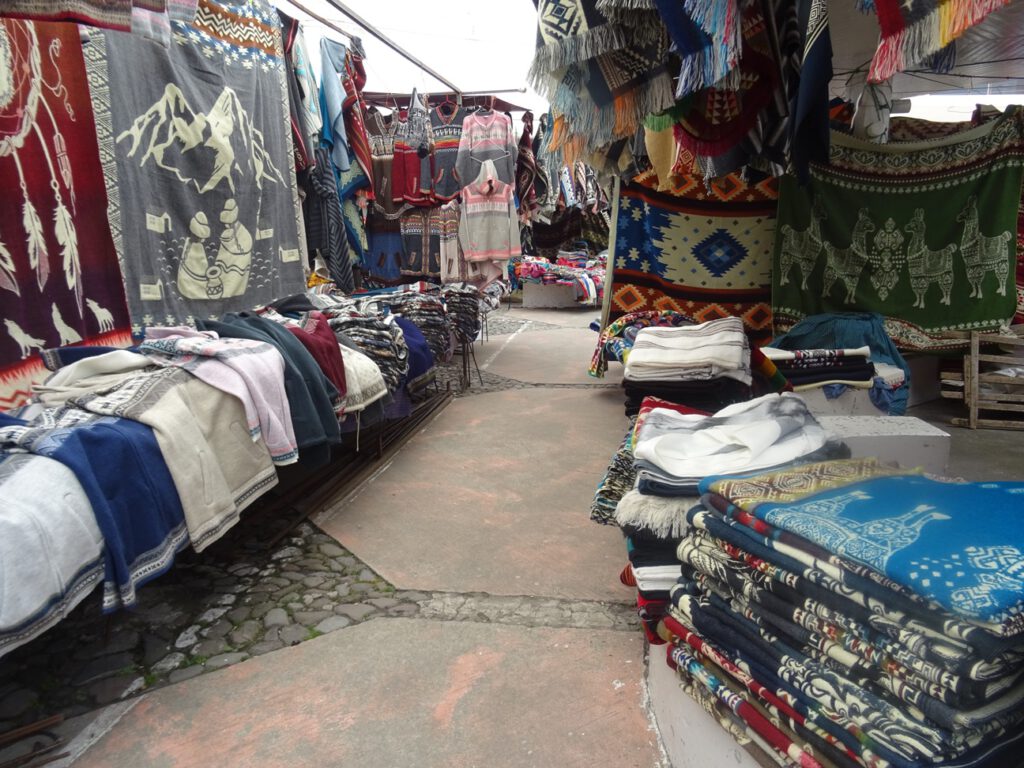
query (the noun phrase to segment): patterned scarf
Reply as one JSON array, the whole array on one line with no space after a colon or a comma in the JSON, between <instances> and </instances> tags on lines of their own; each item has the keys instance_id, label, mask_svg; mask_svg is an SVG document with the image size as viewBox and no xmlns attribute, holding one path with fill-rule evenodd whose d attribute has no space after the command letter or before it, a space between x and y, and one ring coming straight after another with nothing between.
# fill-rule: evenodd
<instances>
[{"instance_id":1,"label":"patterned scarf","mask_svg":"<svg viewBox=\"0 0 1024 768\"><path fill-rule=\"evenodd\" d=\"M1009 4L1011 0L874 0L882 38L872 60L868 76L869 82L882 82L896 73L914 66L946 47L951 42L982 21L990 14Z\"/></svg>"}]
</instances>

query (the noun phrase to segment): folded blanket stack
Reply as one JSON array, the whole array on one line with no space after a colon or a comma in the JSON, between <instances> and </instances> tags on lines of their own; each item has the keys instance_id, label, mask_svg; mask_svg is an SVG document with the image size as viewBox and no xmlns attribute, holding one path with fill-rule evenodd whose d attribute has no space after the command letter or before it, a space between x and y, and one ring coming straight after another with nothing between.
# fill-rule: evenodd
<instances>
[{"instance_id":1,"label":"folded blanket stack","mask_svg":"<svg viewBox=\"0 0 1024 768\"><path fill-rule=\"evenodd\" d=\"M773 361L779 370L795 388L818 385L824 383L844 383L852 386L869 385L875 374L874 367L871 362L869 346L851 349L781 350L763 347L762 352Z\"/></svg>"},{"instance_id":2,"label":"folded blanket stack","mask_svg":"<svg viewBox=\"0 0 1024 768\"><path fill-rule=\"evenodd\" d=\"M670 594L670 607L657 632L668 643L667 660L685 682L685 688L783 766L1018 766L1024 731L1024 483L947 483L866 459L813 463L741 476L712 476L700 481L701 503L686 514L690 526L677 549L683 572Z\"/></svg>"},{"instance_id":3,"label":"folded blanket stack","mask_svg":"<svg viewBox=\"0 0 1024 768\"><path fill-rule=\"evenodd\" d=\"M714 411L725 405L749 399L751 386L750 350L741 319L733 317L727 317L697 325L672 327L654 326L643 328L637 333L625 364L623 385L627 395L626 414L636 413L644 397L651 395L695 408Z\"/></svg>"},{"instance_id":4,"label":"folded blanket stack","mask_svg":"<svg viewBox=\"0 0 1024 768\"><path fill-rule=\"evenodd\" d=\"M669 591L683 572L675 550L688 529L687 514L699 504L698 484L707 473L732 474L819 459L835 448L826 444L826 435L798 396L771 394L749 402L730 406L713 415L654 398L647 398L596 495L591 517L601 522L616 522L626 537L630 564L622 576L625 584L638 587L638 609L650 642L661 643L654 631L668 606ZM613 518L607 513L614 503Z\"/></svg>"}]
</instances>

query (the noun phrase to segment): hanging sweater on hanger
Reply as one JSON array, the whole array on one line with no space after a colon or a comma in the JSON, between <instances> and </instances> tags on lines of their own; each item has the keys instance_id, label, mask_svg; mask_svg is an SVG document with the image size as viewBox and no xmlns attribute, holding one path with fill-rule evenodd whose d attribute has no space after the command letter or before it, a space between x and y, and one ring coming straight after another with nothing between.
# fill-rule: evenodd
<instances>
[{"instance_id":1,"label":"hanging sweater on hanger","mask_svg":"<svg viewBox=\"0 0 1024 768\"><path fill-rule=\"evenodd\" d=\"M519 228L511 184L499 180L494 161L485 160L475 181L462 190L463 206L459 232L459 238L467 261L500 261L521 255Z\"/></svg>"},{"instance_id":2,"label":"hanging sweater on hanger","mask_svg":"<svg viewBox=\"0 0 1024 768\"><path fill-rule=\"evenodd\" d=\"M469 186L480 172L482 164L489 160L493 162L498 179L505 184L514 183L517 155L516 142L513 136L511 120L505 115L491 110L479 110L464 119L456 163L456 171L460 185Z\"/></svg>"},{"instance_id":3,"label":"hanging sweater on hanger","mask_svg":"<svg viewBox=\"0 0 1024 768\"><path fill-rule=\"evenodd\" d=\"M396 138L401 121L396 110L389 118L384 118L376 108L371 108L367 113L365 121L371 151L372 181L374 194L373 209L387 218L397 218L406 206L404 202L396 202L394 195L394 157Z\"/></svg>"},{"instance_id":4,"label":"hanging sweater on hanger","mask_svg":"<svg viewBox=\"0 0 1024 768\"><path fill-rule=\"evenodd\" d=\"M428 206L433 203L433 165L431 124L427 109L418 93L414 90L410 100L407 119L398 126L395 136L393 172L394 185L392 195L396 202L404 201L413 205Z\"/></svg>"},{"instance_id":5,"label":"hanging sweater on hanger","mask_svg":"<svg viewBox=\"0 0 1024 768\"><path fill-rule=\"evenodd\" d=\"M344 118L344 106L347 97L342 82L346 76L346 65L347 47L338 42L324 38L320 42L322 84L320 97L323 114L323 132L326 140L329 136L331 158L339 170L346 171L350 168L351 160L347 147L348 141Z\"/></svg>"},{"instance_id":6,"label":"hanging sweater on hanger","mask_svg":"<svg viewBox=\"0 0 1024 768\"><path fill-rule=\"evenodd\" d=\"M461 185L455 175L455 170L462 133L463 123L469 112L453 103L447 102L436 107L429 112L434 143L434 196L436 201L445 202L453 199L460 193Z\"/></svg>"}]
</instances>

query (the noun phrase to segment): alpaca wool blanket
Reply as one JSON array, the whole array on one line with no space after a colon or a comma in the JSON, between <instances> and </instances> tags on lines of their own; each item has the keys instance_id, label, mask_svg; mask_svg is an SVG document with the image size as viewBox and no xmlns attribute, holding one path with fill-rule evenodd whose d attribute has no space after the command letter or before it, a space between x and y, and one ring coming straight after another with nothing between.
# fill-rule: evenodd
<instances>
[{"instance_id":1,"label":"alpaca wool blanket","mask_svg":"<svg viewBox=\"0 0 1024 768\"><path fill-rule=\"evenodd\" d=\"M915 143L874 145L834 132L829 166L812 166L810 182L802 188L790 176L782 179L772 272L772 310L776 331L785 331L807 315L850 310L875 312L885 317L885 328L900 349L922 350L956 346L963 342L943 337L947 332L994 329L1009 321L1016 309L1013 277L1024 150L1024 110L1012 107L995 120L944 139Z\"/></svg>"},{"instance_id":2,"label":"alpaca wool blanket","mask_svg":"<svg viewBox=\"0 0 1024 768\"><path fill-rule=\"evenodd\" d=\"M153 325L179 325L261 305L304 290L303 258L282 39L278 14L265 0L252 0L229 6L210 0L201 0L192 25L174 23L172 44L165 48L123 33L96 33L84 50L109 201L108 211L134 331Z\"/></svg>"},{"instance_id":3,"label":"alpaca wool blanket","mask_svg":"<svg viewBox=\"0 0 1024 768\"><path fill-rule=\"evenodd\" d=\"M130 342L128 311L118 273L115 249L106 220L106 199L79 33L74 25L0 19L0 62L0 113L0 204L0 409L9 409L25 403L33 385L47 376L39 355L44 349L72 345L127 346Z\"/></svg>"},{"instance_id":4,"label":"alpaca wool blanket","mask_svg":"<svg viewBox=\"0 0 1024 768\"><path fill-rule=\"evenodd\" d=\"M874 569L959 616L978 622L996 634L1008 636L1024 633L1024 529L1017 519L1024 493L1024 483L945 483L918 476L872 478L842 487L805 495L786 502L748 502L743 509L776 527L796 534L825 549ZM714 489L714 479L705 482Z\"/></svg>"},{"instance_id":5,"label":"alpaca wool blanket","mask_svg":"<svg viewBox=\"0 0 1024 768\"><path fill-rule=\"evenodd\" d=\"M771 177L759 182L746 182L736 174L706 182L694 175L678 178L671 192L656 192L654 179L622 185L613 264L609 321L623 314L644 311L673 310L701 322L731 316L740 317L753 344L765 343L771 336L771 251L774 238L777 201L777 180Z\"/></svg>"}]
</instances>

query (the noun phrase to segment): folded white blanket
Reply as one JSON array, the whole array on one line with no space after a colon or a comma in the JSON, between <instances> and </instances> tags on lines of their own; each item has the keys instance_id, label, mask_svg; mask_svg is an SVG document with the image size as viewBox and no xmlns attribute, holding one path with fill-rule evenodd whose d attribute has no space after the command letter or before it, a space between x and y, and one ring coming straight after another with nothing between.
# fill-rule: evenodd
<instances>
[{"instance_id":1,"label":"folded white blanket","mask_svg":"<svg viewBox=\"0 0 1024 768\"><path fill-rule=\"evenodd\" d=\"M627 361L624 375L629 379L671 378L672 374L682 376L688 370L706 370L711 372L710 379L724 371L749 371L749 349L742 322L739 318L729 317L693 326L643 328L639 331Z\"/></svg>"},{"instance_id":2,"label":"folded white blanket","mask_svg":"<svg viewBox=\"0 0 1024 768\"><path fill-rule=\"evenodd\" d=\"M641 429L634 452L637 459L648 461L665 472L679 478L700 478L711 475L750 471L784 464L823 447L827 436L798 395L783 393L766 395L751 401L732 405L709 417L695 417L667 409L653 409Z\"/></svg>"}]
</instances>

